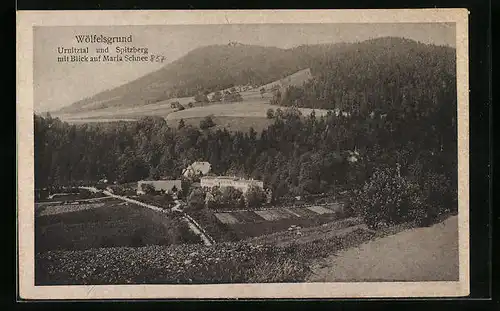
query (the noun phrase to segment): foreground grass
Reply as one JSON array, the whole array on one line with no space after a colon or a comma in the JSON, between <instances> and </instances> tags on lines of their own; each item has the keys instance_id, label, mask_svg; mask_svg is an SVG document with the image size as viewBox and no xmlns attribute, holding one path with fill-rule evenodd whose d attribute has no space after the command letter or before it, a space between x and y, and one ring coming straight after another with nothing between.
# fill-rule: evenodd
<instances>
[{"instance_id":1,"label":"foreground grass","mask_svg":"<svg viewBox=\"0 0 500 311\"><path fill-rule=\"evenodd\" d=\"M304 228L303 236L293 236L294 233L277 233L265 238L252 238L245 241L220 243L212 246L204 246L199 244L159 245L133 248L129 247L99 248L80 251L49 251L35 254L35 285L92 284L187 284L304 282L312 272L313 264L342 250L358 246L366 242L416 227L415 223L408 223L382 228L376 232L366 229L355 219L347 219L340 223L324 225L316 228ZM335 235L330 233L336 230L350 229L343 234Z\"/></svg>"},{"instance_id":2,"label":"foreground grass","mask_svg":"<svg viewBox=\"0 0 500 311\"><path fill-rule=\"evenodd\" d=\"M111 248L102 248L80 251L50 251L36 254L35 282L39 285L74 284L172 284L239 283L303 282L310 271L310 262L319 257L325 257L341 249L355 246L373 237L373 232L358 229L345 236L339 236L307 243L295 243L282 247L269 244L250 244L241 242L216 244L212 246L190 245L152 246L134 248L127 247Z\"/></svg>"}]
</instances>

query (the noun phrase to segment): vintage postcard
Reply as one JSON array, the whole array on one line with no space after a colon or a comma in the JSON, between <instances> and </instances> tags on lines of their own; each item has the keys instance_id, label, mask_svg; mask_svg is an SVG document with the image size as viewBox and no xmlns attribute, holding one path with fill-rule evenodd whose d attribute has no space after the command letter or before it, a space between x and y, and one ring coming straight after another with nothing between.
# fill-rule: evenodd
<instances>
[{"instance_id":1,"label":"vintage postcard","mask_svg":"<svg viewBox=\"0 0 500 311\"><path fill-rule=\"evenodd\" d=\"M152 11L21 11L17 13L18 259L19 296L24 299L251 298L455 297L469 295L468 12L464 9L411 9L403 10Z\"/></svg>"}]
</instances>

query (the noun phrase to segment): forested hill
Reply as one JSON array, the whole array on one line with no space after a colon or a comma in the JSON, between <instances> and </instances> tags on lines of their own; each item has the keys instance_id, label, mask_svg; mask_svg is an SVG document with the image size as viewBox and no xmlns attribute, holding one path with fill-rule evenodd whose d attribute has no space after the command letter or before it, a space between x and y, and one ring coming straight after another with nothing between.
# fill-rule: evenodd
<instances>
[{"instance_id":1,"label":"forested hill","mask_svg":"<svg viewBox=\"0 0 500 311\"><path fill-rule=\"evenodd\" d=\"M236 85L249 85L259 86L276 80L307 67L310 57L302 57L294 50L288 50L272 47L237 44L238 45L213 45L196 49L188 53L183 57L167 65L159 70L116 88L102 92L91 97L82 100L62 109L61 111L70 112L120 106L125 107L145 105L177 97L193 96L199 93L226 89Z\"/></svg>"},{"instance_id":2,"label":"forested hill","mask_svg":"<svg viewBox=\"0 0 500 311\"><path fill-rule=\"evenodd\" d=\"M317 57L311 65L312 74L315 78L311 80L302 87L292 87L283 94L277 94L274 99L274 103L286 106L294 106L314 108L337 109L354 113L377 111L382 113L393 110L411 110L425 112L426 108L440 104L453 105L456 100L456 73L455 48L423 44L407 39L386 37L353 44L335 54L329 54L325 57Z\"/></svg>"},{"instance_id":3,"label":"forested hill","mask_svg":"<svg viewBox=\"0 0 500 311\"><path fill-rule=\"evenodd\" d=\"M274 102L287 106L295 105L304 107L352 110L380 109L387 110L387 106L396 107L418 105L454 100L455 96L455 50L450 47L423 44L412 40L392 37L385 37L354 43L304 45L289 49L238 44L234 45L214 45L195 49L183 57L148 75L116 88L103 92L64 108L61 112L87 111L109 107L136 107L178 97L193 96L199 93L225 89L235 85L250 85L258 86L277 80L302 69L311 68L312 74L315 78L302 88L291 88L288 93L278 95Z\"/></svg>"}]
</instances>

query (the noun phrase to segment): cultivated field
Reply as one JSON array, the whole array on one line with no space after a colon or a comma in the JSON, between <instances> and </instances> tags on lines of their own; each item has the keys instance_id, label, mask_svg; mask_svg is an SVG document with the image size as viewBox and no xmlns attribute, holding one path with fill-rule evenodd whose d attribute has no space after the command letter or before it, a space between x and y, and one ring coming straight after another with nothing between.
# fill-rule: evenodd
<instances>
[{"instance_id":1,"label":"cultivated field","mask_svg":"<svg viewBox=\"0 0 500 311\"><path fill-rule=\"evenodd\" d=\"M162 245L182 243L199 243L199 238L191 233L185 223L179 218L150 210L146 208L112 199L107 199L95 203L50 205L39 207L35 221L35 243L37 252L58 249L70 250L106 247L127 246Z\"/></svg>"},{"instance_id":2,"label":"cultivated field","mask_svg":"<svg viewBox=\"0 0 500 311\"><path fill-rule=\"evenodd\" d=\"M319 206L276 208L256 210L222 211L208 211L189 213L193 218L197 220L216 241L236 241L246 239L252 237L262 236L288 230L291 227L298 226L304 228L321 225L326 223L339 221L343 217L339 210L339 205L330 204L332 205Z\"/></svg>"},{"instance_id":3,"label":"cultivated field","mask_svg":"<svg viewBox=\"0 0 500 311\"><path fill-rule=\"evenodd\" d=\"M41 205L35 209L36 216L43 216L56 215L60 214L80 211L97 208L103 207L107 204L103 202L88 202L90 203L72 204L62 204L64 205L59 204Z\"/></svg>"}]
</instances>

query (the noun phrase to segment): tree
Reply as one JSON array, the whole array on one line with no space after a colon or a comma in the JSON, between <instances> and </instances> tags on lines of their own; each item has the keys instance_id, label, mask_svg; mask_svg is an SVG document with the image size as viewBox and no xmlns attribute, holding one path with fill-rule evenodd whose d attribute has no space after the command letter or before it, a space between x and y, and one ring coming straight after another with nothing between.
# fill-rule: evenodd
<instances>
[{"instance_id":1,"label":"tree","mask_svg":"<svg viewBox=\"0 0 500 311\"><path fill-rule=\"evenodd\" d=\"M221 189L218 187L214 187L208 192L207 193L206 200L206 204L207 208L214 209L225 208L224 204L223 195Z\"/></svg>"},{"instance_id":2,"label":"tree","mask_svg":"<svg viewBox=\"0 0 500 311\"><path fill-rule=\"evenodd\" d=\"M191 184L188 180L184 179L182 179L181 182L181 190L178 194L179 199L180 198L184 198L188 197L189 193L189 191Z\"/></svg>"},{"instance_id":3,"label":"tree","mask_svg":"<svg viewBox=\"0 0 500 311\"><path fill-rule=\"evenodd\" d=\"M202 189L198 188L194 188L189 195L187 201L189 208L196 210L202 209L205 205L205 193Z\"/></svg>"},{"instance_id":4,"label":"tree","mask_svg":"<svg viewBox=\"0 0 500 311\"><path fill-rule=\"evenodd\" d=\"M282 101L282 95L280 90L278 89L275 91L273 91L273 95L270 101L270 104L275 105L281 105Z\"/></svg>"},{"instance_id":5,"label":"tree","mask_svg":"<svg viewBox=\"0 0 500 311\"><path fill-rule=\"evenodd\" d=\"M265 201L266 197L265 193L262 188L253 185L248 188L245 194L245 198L246 204L248 208L257 208L261 206Z\"/></svg>"},{"instance_id":6,"label":"tree","mask_svg":"<svg viewBox=\"0 0 500 311\"><path fill-rule=\"evenodd\" d=\"M171 103L171 108L174 109L183 110L184 108L180 103L179 101L175 101Z\"/></svg>"},{"instance_id":7,"label":"tree","mask_svg":"<svg viewBox=\"0 0 500 311\"><path fill-rule=\"evenodd\" d=\"M260 90L260 94L263 99L263 96L266 92L266 90L263 86Z\"/></svg>"},{"instance_id":8,"label":"tree","mask_svg":"<svg viewBox=\"0 0 500 311\"><path fill-rule=\"evenodd\" d=\"M162 199L162 203L167 207L174 202L173 196L169 193L167 192L163 194Z\"/></svg>"},{"instance_id":9,"label":"tree","mask_svg":"<svg viewBox=\"0 0 500 311\"><path fill-rule=\"evenodd\" d=\"M220 91L216 91L212 97L212 100L210 101L214 102L218 102L222 101L222 95Z\"/></svg>"},{"instance_id":10,"label":"tree","mask_svg":"<svg viewBox=\"0 0 500 311\"><path fill-rule=\"evenodd\" d=\"M243 195L242 191L233 187L225 187L222 191L222 196L221 200L222 200L221 205L225 208L231 209L232 208L240 208L244 206L240 205L243 203L244 205Z\"/></svg>"},{"instance_id":11,"label":"tree","mask_svg":"<svg viewBox=\"0 0 500 311\"><path fill-rule=\"evenodd\" d=\"M178 126L178 129L181 129L185 127L185 123L183 119L180 119Z\"/></svg>"},{"instance_id":12,"label":"tree","mask_svg":"<svg viewBox=\"0 0 500 311\"><path fill-rule=\"evenodd\" d=\"M141 186L141 190L146 194L155 194L156 192L155 187L150 184L144 183Z\"/></svg>"},{"instance_id":13,"label":"tree","mask_svg":"<svg viewBox=\"0 0 500 311\"><path fill-rule=\"evenodd\" d=\"M193 102L189 102L188 104L188 108L193 108L194 106Z\"/></svg>"},{"instance_id":14,"label":"tree","mask_svg":"<svg viewBox=\"0 0 500 311\"><path fill-rule=\"evenodd\" d=\"M174 185L171 190L172 193L176 193L180 190L178 189L176 189L178 188Z\"/></svg>"},{"instance_id":15,"label":"tree","mask_svg":"<svg viewBox=\"0 0 500 311\"><path fill-rule=\"evenodd\" d=\"M407 178L400 176L390 169L382 169L376 171L370 179L365 184L362 190L355 200L355 204L358 215L362 217L367 225L372 228L377 228L380 223L393 224L409 221L416 221L419 223L426 219L427 215L428 207L422 200L421 191L417 183Z\"/></svg>"},{"instance_id":16,"label":"tree","mask_svg":"<svg viewBox=\"0 0 500 311\"><path fill-rule=\"evenodd\" d=\"M227 92L224 96L224 101L229 102L239 102L243 100L241 94L235 91L236 92L229 93L231 92Z\"/></svg>"},{"instance_id":17,"label":"tree","mask_svg":"<svg viewBox=\"0 0 500 311\"><path fill-rule=\"evenodd\" d=\"M212 127L216 125L211 116L207 116L202 120L200 122L200 128L203 130L205 130Z\"/></svg>"},{"instance_id":18,"label":"tree","mask_svg":"<svg viewBox=\"0 0 500 311\"><path fill-rule=\"evenodd\" d=\"M274 110L271 108L270 107L267 111L266 115L268 119L273 119L274 117Z\"/></svg>"},{"instance_id":19,"label":"tree","mask_svg":"<svg viewBox=\"0 0 500 311\"><path fill-rule=\"evenodd\" d=\"M208 98L206 94L197 94L194 98L195 102L199 103L202 102L200 103L205 103L209 102Z\"/></svg>"},{"instance_id":20,"label":"tree","mask_svg":"<svg viewBox=\"0 0 500 311\"><path fill-rule=\"evenodd\" d=\"M284 116L283 110L279 108L277 108L275 112L274 116L279 118L283 118Z\"/></svg>"}]
</instances>

